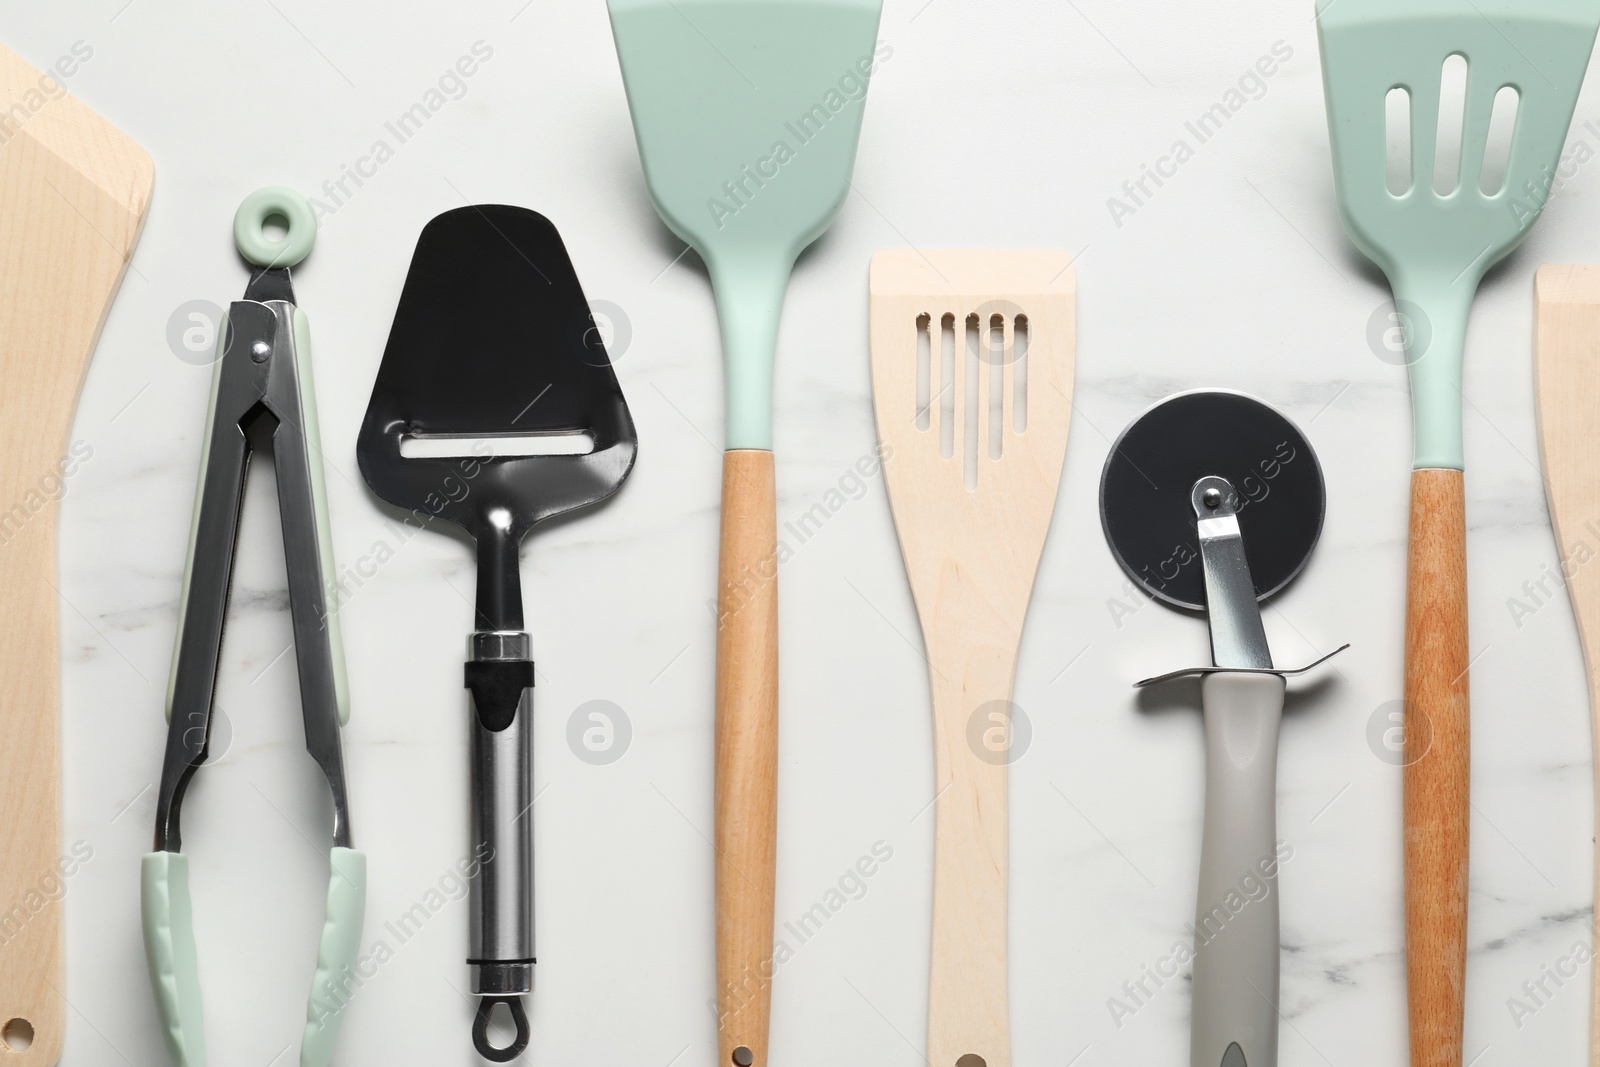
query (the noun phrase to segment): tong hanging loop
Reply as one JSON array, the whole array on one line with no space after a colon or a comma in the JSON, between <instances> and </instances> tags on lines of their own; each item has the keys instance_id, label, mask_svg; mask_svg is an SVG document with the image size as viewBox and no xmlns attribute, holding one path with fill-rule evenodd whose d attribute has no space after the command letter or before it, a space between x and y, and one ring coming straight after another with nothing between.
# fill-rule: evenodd
<instances>
[{"instance_id":1,"label":"tong hanging loop","mask_svg":"<svg viewBox=\"0 0 1600 1067\"><path fill-rule=\"evenodd\" d=\"M242 256L254 266L265 268L290 268L298 265L308 256L314 245L317 231L315 215L307 199L296 191L282 187L266 187L251 194L242 202L235 216L233 230L236 247ZM273 218L283 219L287 230L280 240L267 235L265 224Z\"/></svg>"}]
</instances>

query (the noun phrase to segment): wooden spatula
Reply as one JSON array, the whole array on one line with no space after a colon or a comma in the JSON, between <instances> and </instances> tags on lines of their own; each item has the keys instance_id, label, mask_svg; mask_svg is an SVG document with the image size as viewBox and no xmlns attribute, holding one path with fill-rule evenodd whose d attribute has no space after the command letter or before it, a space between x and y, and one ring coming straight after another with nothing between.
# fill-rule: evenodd
<instances>
[{"instance_id":1,"label":"wooden spatula","mask_svg":"<svg viewBox=\"0 0 1600 1067\"><path fill-rule=\"evenodd\" d=\"M142 225L153 179L152 160L139 146L65 92L61 84L0 46L0 508L5 540L0 546L0 588L6 589L7 608L0 620L0 906L9 915L0 935L0 1059L16 1067L50 1067L60 1056L64 1022L60 984L60 893L48 891L59 883L58 786L58 649L54 498L40 487L56 484L82 375Z\"/></svg>"},{"instance_id":2,"label":"wooden spatula","mask_svg":"<svg viewBox=\"0 0 1600 1067\"><path fill-rule=\"evenodd\" d=\"M1542 462L1549 509L1560 559L1579 558L1575 551L1580 544L1593 546L1600 523L1600 451L1595 448L1596 413L1600 411L1600 265L1545 265L1536 271L1536 337L1535 384ZM1590 566L1563 567L1586 664L1597 759L1600 767L1600 568ZM1590 1064L1600 1065L1600 982L1592 983ZM1597 869L1596 895L1600 903L1600 873Z\"/></svg>"},{"instance_id":3,"label":"wooden spatula","mask_svg":"<svg viewBox=\"0 0 1600 1067\"><path fill-rule=\"evenodd\" d=\"M1056 497L1069 427L1074 357L1074 278L1068 254L1059 251L893 250L876 253L871 264L871 354L875 407L891 506L923 633L930 669L936 756L936 820L928 1062L935 1067L1011 1067L1007 997L1007 766L1011 760L1012 688L1022 627Z\"/></svg>"}]
</instances>

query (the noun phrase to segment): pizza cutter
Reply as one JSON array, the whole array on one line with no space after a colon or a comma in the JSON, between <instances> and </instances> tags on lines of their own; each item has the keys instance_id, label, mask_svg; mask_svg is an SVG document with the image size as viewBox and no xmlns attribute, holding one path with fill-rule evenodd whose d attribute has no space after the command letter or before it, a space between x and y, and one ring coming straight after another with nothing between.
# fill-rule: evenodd
<instances>
[{"instance_id":1,"label":"pizza cutter","mask_svg":"<svg viewBox=\"0 0 1600 1067\"><path fill-rule=\"evenodd\" d=\"M1193 955L1192 1067L1275 1067L1277 1060L1279 950L1277 871L1282 859L1275 826L1276 757L1287 676L1305 673L1345 647L1297 670L1274 667L1258 604L1287 585L1305 566L1321 532L1325 501L1324 477L1310 443L1284 415L1253 397L1227 390L1180 392L1150 408L1122 433L1107 460L1101 480L1101 518L1108 542L1122 569L1150 595L1174 607L1205 612L1209 622L1214 665L1174 671L1138 682L1139 687L1199 675L1206 736L1205 813Z\"/></svg>"}]
</instances>

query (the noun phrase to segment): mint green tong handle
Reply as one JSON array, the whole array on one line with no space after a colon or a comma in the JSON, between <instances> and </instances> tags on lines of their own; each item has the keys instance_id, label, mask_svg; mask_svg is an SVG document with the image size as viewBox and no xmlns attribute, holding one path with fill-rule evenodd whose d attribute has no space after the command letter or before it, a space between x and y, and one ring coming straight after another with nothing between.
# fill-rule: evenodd
<instances>
[{"instance_id":1,"label":"mint green tong handle","mask_svg":"<svg viewBox=\"0 0 1600 1067\"><path fill-rule=\"evenodd\" d=\"M336 847L330 851L330 874L325 921L319 944L317 963L308 1000L306 1024L302 1039L300 1067L324 1067L331 1062L332 1053L354 985L354 968L359 949L364 920L367 879L366 855L359 851Z\"/></svg>"},{"instance_id":2,"label":"mint green tong handle","mask_svg":"<svg viewBox=\"0 0 1600 1067\"><path fill-rule=\"evenodd\" d=\"M148 966L173 1067L204 1067L206 1056L201 997L186 856L180 853L154 852L143 857L141 909ZM330 852L331 872L326 914L308 1006L300 1058L301 1067L327 1067L353 985L351 977L363 928L366 892L366 858L363 852L337 847Z\"/></svg>"},{"instance_id":3,"label":"mint green tong handle","mask_svg":"<svg viewBox=\"0 0 1600 1067\"><path fill-rule=\"evenodd\" d=\"M164 1029L164 1034L174 1067L203 1067L206 1057L196 953L188 879L188 858L180 853L158 851L144 855L141 866L141 911L147 962Z\"/></svg>"}]
</instances>

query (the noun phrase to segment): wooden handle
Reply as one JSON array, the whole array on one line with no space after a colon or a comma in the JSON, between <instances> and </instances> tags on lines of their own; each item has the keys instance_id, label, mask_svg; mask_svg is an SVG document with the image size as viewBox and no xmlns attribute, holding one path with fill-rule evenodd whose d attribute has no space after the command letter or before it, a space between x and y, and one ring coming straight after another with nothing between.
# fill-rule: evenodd
<instances>
[{"instance_id":1,"label":"wooden handle","mask_svg":"<svg viewBox=\"0 0 1600 1067\"><path fill-rule=\"evenodd\" d=\"M1007 766L1013 755L1010 698L1015 664L1015 648L967 646L965 657L949 657L930 645L930 663L960 667L957 677L932 671L936 758L935 847L928 1045L930 1067L1010 1067L1007 970L1008 801ZM963 619L951 618L948 627L958 648Z\"/></svg>"},{"instance_id":2,"label":"wooden handle","mask_svg":"<svg viewBox=\"0 0 1600 1067\"><path fill-rule=\"evenodd\" d=\"M1464 497L1462 471L1447 469L1418 469L1412 476L1407 598L1404 701L1405 719L1404 827L1407 972L1412 1067L1459 1067L1462 1062L1468 885L1469 792L1469 709Z\"/></svg>"},{"instance_id":3,"label":"wooden handle","mask_svg":"<svg viewBox=\"0 0 1600 1067\"><path fill-rule=\"evenodd\" d=\"M771 451L740 449L724 453L718 605L715 750L716 936L720 1067L766 1067L773 969L777 750L777 578L774 465Z\"/></svg>"},{"instance_id":4,"label":"wooden handle","mask_svg":"<svg viewBox=\"0 0 1600 1067\"><path fill-rule=\"evenodd\" d=\"M1535 275L1536 309L1535 386L1544 482L1557 548L1584 655L1589 692L1595 765L1600 768L1600 571L1586 564L1600 530L1600 453L1594 446L1594 412L1600 408L1600 361L1596 357L1600 326L1600 264L1543 264ZM1591 983L1590 1064L1600 1067L1600 980ZM1600 854L1596 853L1596 914L1600 914ZM1597 794L1595 811L1600 811L1600 798Z\"/></svg>"}]
</instances>

